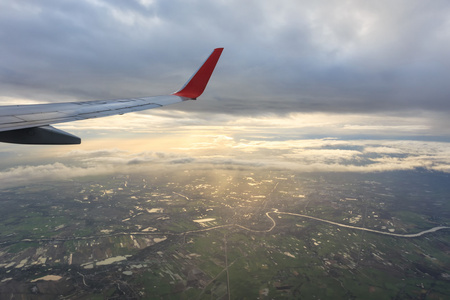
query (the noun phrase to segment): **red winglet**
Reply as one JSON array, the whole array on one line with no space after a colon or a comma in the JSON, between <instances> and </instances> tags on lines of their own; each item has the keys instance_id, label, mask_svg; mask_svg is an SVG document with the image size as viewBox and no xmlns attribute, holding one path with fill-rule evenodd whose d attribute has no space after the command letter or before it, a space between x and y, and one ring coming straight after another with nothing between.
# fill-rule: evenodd
<instances>
[{"instance_id":1,"label":"red winglet","mask_svg":"<svg viewBox=\"0 0 450 300\"><path fill-rule=\"evenodd\" d=\"M200 96L203 92L209 80L223 50L223 48L216 48L204 63L198 70L182 88L178 91L172 94L177 96L195 99Z\"/></svg>"}]
</instances>

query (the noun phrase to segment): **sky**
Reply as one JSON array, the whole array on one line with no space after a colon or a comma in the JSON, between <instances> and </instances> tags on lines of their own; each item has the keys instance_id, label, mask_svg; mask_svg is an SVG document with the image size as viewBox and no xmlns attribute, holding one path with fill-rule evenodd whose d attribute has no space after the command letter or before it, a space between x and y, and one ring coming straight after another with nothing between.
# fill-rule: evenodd
<instances>
[{"instance_id":1,"label":"sky","mask_svg":"<svg viewBox=\"0 0 450 300\"><path fill-rule=\"evenodd\" d=\"M446 1L391 0L369 1L263 1L175 1L144 0L136 1L69 0L15 1L0 0L0 101L3 105L109 99L167 94L178 90L216 46L225 49L205 92L198 100L140 113L54 125L82 137L82 144L77 146L46 146L0 145L0 183L13 185L31 179L69 178L92 172L107 173L152 165L175 166L181 164L283 169L304 171L367 172L421 168L449 172L450 112L450 63L447 52L450 47L450 3Z\"/></svg>"}]
</instances>

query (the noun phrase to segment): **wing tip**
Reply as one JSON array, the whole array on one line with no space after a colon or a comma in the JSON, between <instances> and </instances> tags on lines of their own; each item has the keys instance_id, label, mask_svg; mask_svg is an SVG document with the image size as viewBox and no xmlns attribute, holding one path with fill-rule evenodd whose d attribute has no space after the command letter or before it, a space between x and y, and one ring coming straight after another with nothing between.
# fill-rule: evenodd
<instances>
[{"instance_id":1,"label":"wing tip","mask_svg":"<svg viewBox=\"0 0 450 300\"><path fill-rule=\"evenodd\" d=\"M199 97L203 93L210 78L221 55L224 48L222 47L220 48L215 48L207 59L201 66L197 71L180 90L172 94L178 96L191 99L195 99Z\"/></svg>"}]
</instances>

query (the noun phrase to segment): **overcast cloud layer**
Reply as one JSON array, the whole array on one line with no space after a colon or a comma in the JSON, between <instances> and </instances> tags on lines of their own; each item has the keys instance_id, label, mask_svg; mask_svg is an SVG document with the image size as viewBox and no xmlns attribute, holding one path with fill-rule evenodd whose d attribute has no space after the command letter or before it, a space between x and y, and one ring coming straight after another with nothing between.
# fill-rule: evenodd
<instances>
[{"instance_id":1,"label":"overcast cloud layer","mask_svg":"<svg viewBox=\"0 0 450 300\"><path fill-rule=\"evenodd\" d=\"M160 1L156 0L126 1L81 0L71 1L9 1L1 0L0 5L0 88L2 100L16 103L20 100L53 101L117 98L169 93L177 90L215 47L226 47L223 56L203 98L210 99L197 106L176 106L176 109L219 112L247 115L251 114L319 111L334 112L363 112L367 113L412 110L450 111L450 61L447 53L450 48L450 1L423 1L418 0L342 1L301 1L297 0L261 1Z\"/></svg>"},{"instance_id":2,"label":"overcast cloud layer","mask_svg":"<svg viewBox=\"0 0 450 300\"><path fill-rule=\"evenodd\" d=\"M181 87L215 47L226 48L208 87L199 100L153 110L94 120L57 124L59 128L80 136L84 143L76 146L29 146L2 144L0 150L0 187L42 180L64 179L91 174L104 174L170 166L281 169L302 171L364 172L425 169L450 173L450 117L450 61L447 53L450 48L450 2L409 0L387 1L303 1L299 0L259 1L161 1L157 0L123 1L83 0L0 1L0 103L7 104L88 100L146 96L171 93Z\"/></svg>"}]
</instances>

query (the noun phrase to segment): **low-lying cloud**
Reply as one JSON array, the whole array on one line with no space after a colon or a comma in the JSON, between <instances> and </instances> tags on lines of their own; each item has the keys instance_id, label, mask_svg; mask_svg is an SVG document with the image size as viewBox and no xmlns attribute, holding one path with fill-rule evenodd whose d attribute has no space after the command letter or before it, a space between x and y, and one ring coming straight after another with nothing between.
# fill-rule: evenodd
<instances>
[{"instance_id":1,"label":"low-lying cloud","mask_svg":"<svg viewBox=\"0 0 450 300\"><path fill-rule=\"evenodd\" d=\"M78 177L122 173L145 172L149 170L177 170L201 168L213 168L260 169L270 169L306 172L374 172L423 169L433 171L450 172L450 151L447 143L437 142L379 140L307 139L278 141L268 140L260 141L238 140L228 137L208 135L204 138L212 143L207 147L198 147L193 143L191 149L170 149L165 152L134 152L117 148L113 149L73 151L61 153L55 158L56 162L49 164L19 166L6 169L0 172L1 187L32 184L43 181L64 180ZM222 143L213 143L219 139Z\"/></svg>"}]
</instances>

